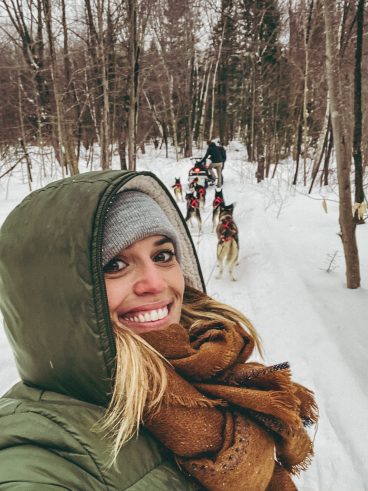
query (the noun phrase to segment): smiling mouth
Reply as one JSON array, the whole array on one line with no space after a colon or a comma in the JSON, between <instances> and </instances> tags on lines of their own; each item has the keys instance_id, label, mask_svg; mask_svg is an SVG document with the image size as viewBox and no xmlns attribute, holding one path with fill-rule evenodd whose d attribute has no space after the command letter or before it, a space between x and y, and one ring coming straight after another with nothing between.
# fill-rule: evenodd
<instances>
[{"instance_id":1,"label":"smiling mouth","mask_svg":"<svg viewBox=\"0 0 368 491\"><path fill-rule=\"evenodd\" d=\"M148 311L143 311L145 312L127 314L121 317L121 320L126 320L124 321L139 323L154 322L163 319L168 316L169 310L167 305L165 307Z\"/></svg>"}]
</instances>

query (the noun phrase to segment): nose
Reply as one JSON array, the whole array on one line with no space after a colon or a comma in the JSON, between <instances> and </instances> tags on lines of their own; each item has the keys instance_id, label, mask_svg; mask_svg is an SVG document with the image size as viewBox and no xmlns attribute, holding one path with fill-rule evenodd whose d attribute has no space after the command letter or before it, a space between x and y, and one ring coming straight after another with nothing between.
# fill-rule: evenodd
<instances>
[{"instance_id":1,"label":"nose","mask_svg":"<svg viewBox=\"0 0 368 491\"><path fill-rule=\"evenodd\" d=\"M148 293L155 294L160 293L164 291L167 285L162 272L156 264L152 262L147 262L139 267L136 271L136 277L133 288L135 294L139 295L143 295Z\"/></svg>"}]
</instances>

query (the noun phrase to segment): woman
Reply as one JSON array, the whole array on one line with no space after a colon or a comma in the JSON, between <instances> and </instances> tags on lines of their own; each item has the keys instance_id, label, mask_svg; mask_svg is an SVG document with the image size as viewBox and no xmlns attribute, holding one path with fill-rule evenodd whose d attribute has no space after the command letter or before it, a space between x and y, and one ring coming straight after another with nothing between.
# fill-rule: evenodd
<instances>
[{"instance_id":1,"label":"woman","mask_svg":"<svg viewBox=\"0 0 368 491\"><path fill-rule=\"evenodd\" d=\"M207 297L194 247L182 217L168 191L152 173L106 171L88 173L53 183L27 197L9 216L0 231L0 300L7 334L12 345L21 380L0 399L0 483L8 489L133 490L248 489L252 490L296 489L288 475L307 465L312 452L311 443L302 427L303 420L316 420L313 401L309 391L291 382L289 370L285 365L268 368L247 361L258 339L254 329L240 313ZM279 462L274 462L275 448Z\"/></svg>"}]
</instances>

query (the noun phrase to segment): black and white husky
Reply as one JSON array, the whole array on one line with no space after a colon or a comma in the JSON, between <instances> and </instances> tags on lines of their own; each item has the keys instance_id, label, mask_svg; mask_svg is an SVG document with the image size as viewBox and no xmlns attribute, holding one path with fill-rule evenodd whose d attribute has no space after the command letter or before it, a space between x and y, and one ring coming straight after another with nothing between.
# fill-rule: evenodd
<instances>
[{"instance_id":1,"label":"black and white husky","mask_svg":"<svg viewBox=\"0 0 368 491\"><path fill-rule=\"evenodd\" d=\"M198 200L201 208L204 209L206 201L206 190L204 186L200 185L197 183L195 183L194 186L195 193L196 197Z\"/></svg>"},{"instance_id":2,"label":"black and white husky","mask_svg":"<svg viewBox=\"0 0 368 491\"><path fill-rule=\"evenodd\" d=\"M220 210L220 206L226 205L225 204L222 188L216 188L215 190L215 194L213 202L213 209L212 218L213 230L215 230L216 224L217 226Z\"/></svg>"}]
</instances>

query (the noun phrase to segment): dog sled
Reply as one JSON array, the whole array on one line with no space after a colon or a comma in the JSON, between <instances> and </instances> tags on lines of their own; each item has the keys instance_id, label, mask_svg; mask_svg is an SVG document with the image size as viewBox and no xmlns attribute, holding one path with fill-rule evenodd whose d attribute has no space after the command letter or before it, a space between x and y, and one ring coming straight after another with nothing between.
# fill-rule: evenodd
<instances>
[{"instance_id":1,"label":"dog sled","mask_svg":"<svg viewBox=\"0 0 368 491\"><path fill-rule=\"evenodd\" d=\"M207 189L208 185L213 185L215 182L205 166L205 164L201 163L201 159L196 158L194 166L189 170L188 176L188 180L189 188L193 188L195 182L196 183L203 187Z\"/></svg>"}]
</instances>

